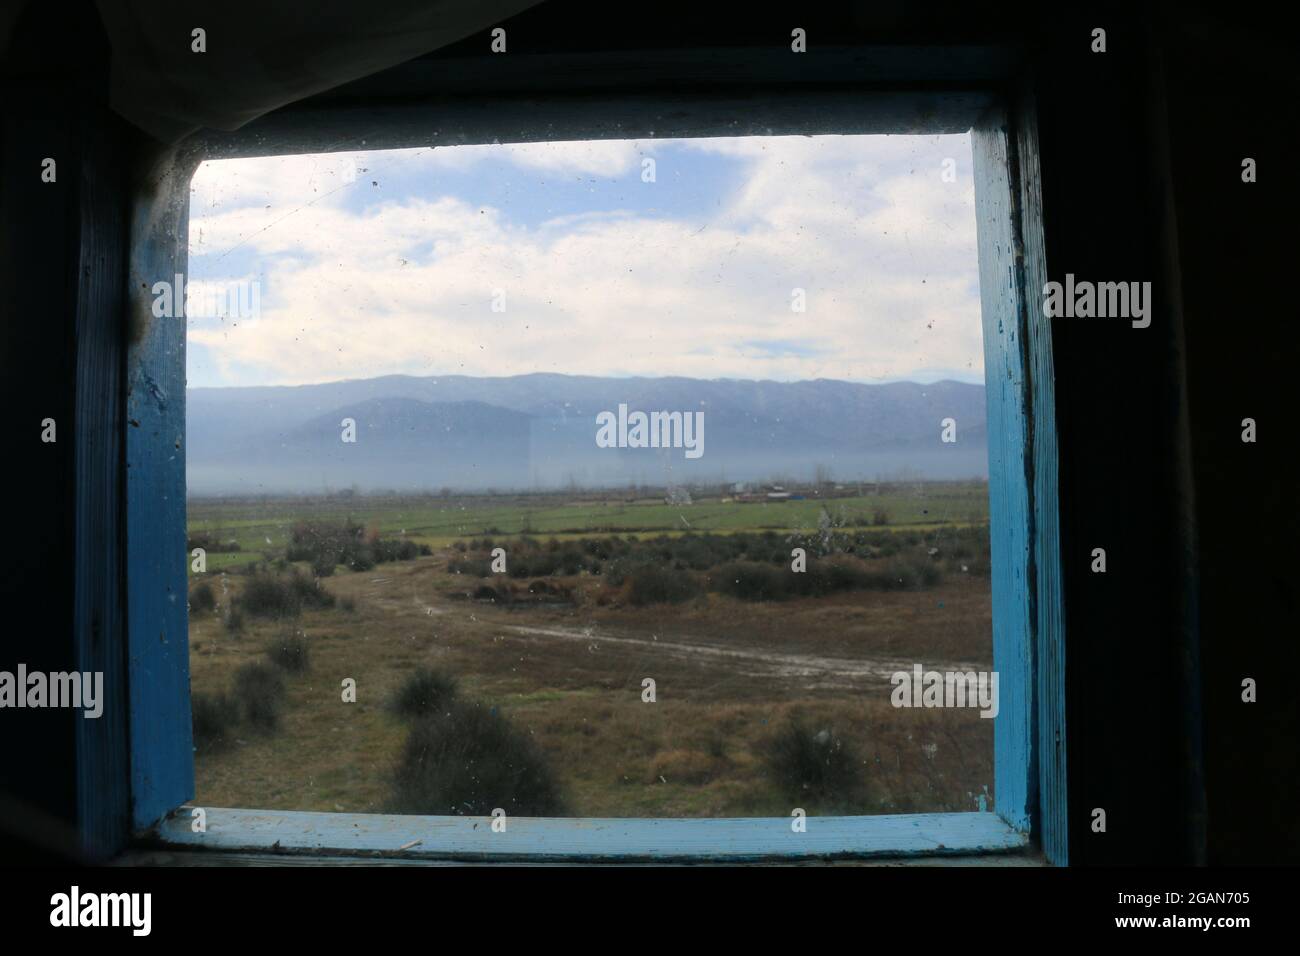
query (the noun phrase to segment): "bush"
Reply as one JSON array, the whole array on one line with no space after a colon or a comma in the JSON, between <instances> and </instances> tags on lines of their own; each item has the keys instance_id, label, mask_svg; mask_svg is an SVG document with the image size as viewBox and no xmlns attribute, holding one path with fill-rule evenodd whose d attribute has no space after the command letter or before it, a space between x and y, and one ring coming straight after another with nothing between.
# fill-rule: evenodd
<instances>
[{"instance_id":1,"label":"bush","mask_svg":"<svg viewBox=\"0 0 1300 956\"><path fill-rule=\"evenodd\" d=\"M828 557L812 561L805 572L793 575L792 588L803 594L822 595L851 590L870 589L883 589L879 586L884 583L883 576L871 570L861 562L852 558Z\"/></svg>"},{"instance_id":2,"label":"bush","mask_svg":"<svg viewBox=\"0 0 1300 956\"><path fill-rule=\"evenodd\" d=\"M886 566L886 572L894 589L915 590L932 587L942 579L942 572L938 564L924 556L911 559L898 559L890 561Z\"/></svg>"},{"instance_id":3,"label":"bush","mask_svg":"<svg viewBox=\"0 0 1300 956\"><path fill-rule=\"evenodd\" d=\"M295 674L305 673L309 667L309 647L304 635L298 631L289 628L272 640L266 648L266 653L271 663L288 673Z\"/></svg>"},{"instance_id":4,"label":"bush","mask_svg":"<svg viewBox=\"0 0 1300 956\"><path fill-rule=\"evenodd\" d=\"M534 596L545 597L555 601L573 602L572 590L560 584L553 584L544 579L539 579L530 583L527 587L527 593Z\"/></svg>"},{"instance_id":5,"label":"bush","mask_svg":"<svg viewBox=\"0 0 1300 956\"><path fill-rule=\"evenodd\" d=\"M372 570L375 566L376 562L372 553L369 549L363 548L353 553L345 562L350 569L355 572L362 572Z\"/></svg>"},{"instance_id":6,"label":"bush","mask_svg":"<svg viewBox=\"0 0 1300 956\"><path fill-rule=\"evenodd\" d=\"M410 718L423 717L446 709L455 697L458 685L457 679L446 673L421 666L410 674L395 694L390 704L390 709L400 716Z\"/></svg>"},{"instance_id":7,"label":"bush","mask_svg":"<svg viewBox=\"0 0 1300 956\"><path fill-rule=\"evenodd\" d=\"M423 554L430 554L432 550L425 546L421 546L412 541L405 539L383 539L375 541L372 547L374 558L379 563L395 561L413 560Z\"/></svg>"},{"instance_id":8,"label":"bush","mask_svg":"<svg viewBox=\"0 0 1300 956\"><path fill-rule=\"evenodd\" d=\"M237 553L241 551L241 545L236 541L232 540L222 541L218 533L201 531L189 534L187 540L187 552L191 552L196 548L200 548L210 553Z\"/></svg>"},{"instance_id":9,"label":"bush","mask_svg":"<svg viewBox=\"0 0 1300 956\"><path fill-rule=\"evenodd\" d=\"M491 585L481 584L472 592L472 599L482 601L490 601L494 602L505 601L510 593L508 589L508 585L503 585L502 591L499 591Z\"/></svg>"},{"instance_id":10,"label":"bush","mask_svg":"<svg viewBox=\"0 0 1300 956\"><path fill-rule=\"evenodd\" d=\"M189 605L191 612L210 612L214 610L216 605L215 596L210 582L205 580L199 582L189 593Z\"/></svg>"},{"instance_id":11,"label":"bush","mask_svg":"<svg viewBox=\"0 0 1300 956\"><path fill-rule=\"evenodd\" d=\"M260 662L250 662L241 666L234 674L234 693L245 720L256 729L266 732L273 731L278 725L282 708L285 688L283 678L277 669L268 664Z\"/></svg>"},{"instance_id":12,"label":"bush","mask_svg":"<svg viewBox=\"0 0 1300 956\"><path fill-rule=\"evenodd\" d=\"M700 585L691 573L655 564L645 564L634 569L628 574L630 603L637 606L659 603L680 603L700 594Z\"/></svg>"},{"instance_id":13,"label":"bush","mask_svg":"<svg viewBox=\"0 0 1300 956\"><path fill-rule=\"evenodd\" d=\"M564 575L577 575L584 567L584 554L573 546L569 546L560 552L560 568Z\"/></svg>"},{"instance_id":14,"label":"bush","mask_svg":"<svg viewBox=\"0 0 1300 956\"><path fill-rule=\"evenodd\" d=\"M508 815L555 816L564 812L558 785L539 747L494 710L476 702L454 701L445 713L431 714L418 719L412 727L394 775L389 807L393 812L412 814L489 815L495 807L504 809Z\"/></svg>"},{"instance_id":15,"label":"bush","mask_svg":"<svg viewBox=\"0 0 1300 956\"><path fill-rule=\"evenodd\" d=\"M761 754L766 772L786 797L793 799L807 795L820 799L849 802L862 785L862 763L851 747L830 727L814 732L799 720L793 719L765 743Z\"/></svg>"},{"instance_id":16,"label":"bush","mask_svg":"<svg viewBox=\"0 0 1300 956\"><path fill-rule=\"evenodd\" d=\"M332 564L349 564L352 556L362 544L365 528L350 521L341 524L316 521L302 521L294 525L285 554L289 561L307 561L313 563L328 561Z\"/></svg>"},{"instance_id":17,"label":"bush","mask_svg":"<svg viewBox=\"0 0 1300 956\"><path fill-rule=\"evenodd\" d=\"M237 600L238 605L252 617L289 618L299 616L304 607L324 608L334 606L335 598L315 580L294 572L286 576L259 572L250 576Z\"/></svg>"},{"instance_id":18,"label":"bush","mask_svg":"<svg viewBox=\"0 0 1300 956\"><path fill-rule=\"evenodd\" d=\"M252 617L296 617L301 611L301 604L292 588L287 586L283 578L272 574L259 572L249 577L236 601L239 607Z\"/></svg>"},{"instance_id":19,"label":"bush","mask_svg":"<svg viewBox=\"0 0 1300 956\"><path fill-rule=\"evenodd\" d=\"M709 574L710 586L721 593L728 594L743 600L758 601L780 600L787 596L787 577L793 575L767 564L750 561L736 561L721 566Z\"/></svg>"},{"instance_id":20,"label":"bush","mask_svg":"<svg viewBox=\"0 0 1300 956\"><path fill-rule=\"evenodd\" d=\"M320 609L332 607L337 603L335 597L321 586L318 580L301 575L295 572L286 579L286 586L292 594L292 598L297 601L300 607L308 607Z\"/></svg>"},{"instance_id":21,"label":"bush","mask_svg":"<svg viewBox=\"0 0 1300 956\"><path fill-rule=\"evenodd\" d=\"M240 715L238 703L227 694L211 694L196 692L191 695L193 738L196 748L214 748L224 743L233 727L238 723Z\"/></svg>"},{"instance_id":22,"label":"bush","mask_svg":"<svg viewBox=\"0 0 1300 956\"><path fill-rule=\"evenodd\" d=\"M939 534L881 529L851 530L836 526L813 532L778 533L772 530L729 534L691 533L680 536L585 538L569 541L520 537L512 544L508 577L519 581L587 573L601 576L607 589L598 600L618 600L624 593L634 605L681 601L699 593L702 580L710 589L752 601L781 600L801 595L816 596L851 590L895 590L928 588L940 582L944 570L957 571L962 564L982 568L988 554L988 527L945 527ZM457 542L446 569L451 573L490 577L491 537ZM803 547L815 559L804 573L791 573L791 547ZM941 561L927 554L936 545L942 545ZM888 515L881 510L875 520L888 523ZM534 582L529 591L540 593Z\"/></svg>"},{"instance_id":23,"label":"bush","mask_svg":"<svg viewBox=\"0 0 1300 956\"><path fill-rule=\"evenodd\" d=\"M450 574L466 574L481 578L486 577L491 573L489 560L477 558L456 558L449 561L447 569Z\"/></svg>"}]
</instances>

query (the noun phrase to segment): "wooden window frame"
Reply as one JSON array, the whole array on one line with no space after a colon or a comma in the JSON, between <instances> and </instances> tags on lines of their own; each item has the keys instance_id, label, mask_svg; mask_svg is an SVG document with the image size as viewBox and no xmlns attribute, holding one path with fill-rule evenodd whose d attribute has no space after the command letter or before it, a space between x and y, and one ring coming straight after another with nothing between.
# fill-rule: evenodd
<instances>
[{"instance_id":1,"label":"wooden window frame","mask_svg":"<svg viewBox=\"0 0 1300 956\"><path fill-rule=\"evenodd\" d=\"M1049 863L1067 864L1064 652L1051 333L1039 306L1046 270L1037 140L1031 87L1005 49L924 47L906 51L853 49L844 56L872 66L827 89L824 76L784 77L771 89L708 88L719 61L700 51L661 65L645 89L599 89L582 70L583 89L524 95L489 89L485 96L435 94L438 78L467 75L421 64L399 74L405 97L346 97L279 111L232 133L206 133L158 155L140 178L130 223L125 462L129 742L131 819L138 838L147 845L227 851L295 850L315 854L395 855L414 859L744 861L1004 853L1038 849ZM834 133L950 133L971 131L973 149L989 438L994 665L1000 676L1001 707L995 723L994 807L983 812L812 818L805 834L792 834L788 819L514 819L504 834L470 818L206 808L207 832L194 833L182 806L194 793L189 687L185 502L185 321L152 317L153 283L187 273L189 182L199 162L213 158L506 141ZM820 68L837 76L834 56ZM688 96L668 87L706 90Z\"/></svg>"}]
</instances>

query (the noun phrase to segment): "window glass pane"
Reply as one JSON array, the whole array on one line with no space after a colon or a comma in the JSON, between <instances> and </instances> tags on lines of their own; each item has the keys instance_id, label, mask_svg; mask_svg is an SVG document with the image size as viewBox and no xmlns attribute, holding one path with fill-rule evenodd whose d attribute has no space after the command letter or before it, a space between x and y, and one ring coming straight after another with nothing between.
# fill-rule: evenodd
<instances>
[{"instance_id":1,"label":"window glass pane","mask_svg":"<svg viewBox=\"0 0 1300 956\"><path fill-rule=\"evenodd\" d=\"M205 162L191 183L187 450L191 652L198 804L286 809L567 816L773 816L975 810L991 805L993 713L985 402L969 136L760 137L494 145Z\"/></svg>"}]
</instances>

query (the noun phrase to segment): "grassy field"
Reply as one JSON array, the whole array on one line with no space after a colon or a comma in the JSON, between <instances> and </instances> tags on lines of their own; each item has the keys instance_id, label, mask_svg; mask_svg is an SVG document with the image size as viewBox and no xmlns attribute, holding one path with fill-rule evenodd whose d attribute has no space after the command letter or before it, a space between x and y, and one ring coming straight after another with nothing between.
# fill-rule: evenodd
<instances>
[{"instance_id":1,"label":"grassy field","mask_svg":"<svg viewBox=\"0 0 1300 956\"><path fill-rule=\"evenodd\" d=\"M868 493L767 504L705 498L687 506L612 496L411 497L190 502L190 537L208 536L207 573L192 575L192 585L211 588L213 607L191 597L191 671L195 699L243 707L249 669L275 670L277 719L271 727L227 715L195 752L199 805L379 812L395 809L393 780L411 764L416 722L390 705L422 667L456 680L455 701L424 720L458 720L451 736L430 724L436 747L416 753L420 760L456 760L468 767L464 806L421 812L480 812L476 800L501 806L531 760L553 778L561 813L588 816L788 816L794 806L813 814L973 810L992 795L992 725L973 710L893 708L888 675L918 662L930 669L986 670L992 665L985 484L890 486ZM382 539L406 539L431 553L349 571L350 564L286 559L306 547L303 528L342 526L351 520L378 551ZM750 593L737 584L740 571L793 581L784 553L799 542L808 546L811 589ZM539 575L457 573L455 569L490 561L490 547L503 547L511 561L552 559ZM484 726L519 748L503 770L455 735ZM267 648L291 645L307 657L302 670L268 665ZM257 596L295 579L305 598L284 608ZM355 681L356 702L342 701L345 680ZM645 679L655 681L655 702L643 700ZM233 540L239 552L216 550Z\"/></svg>"},{"instance_id":2,"label":"grassy field","mask_svg":"<svg viewBox=\"0 0 1300 956\"><path fill-rule=\"evenodd\" d=\"M725 532L768 529L785 530L816 529L827 514L832 521L870 526L878 509L885 513L890 527L929 528L987 522L987 486L981 483L937 483L900 489L888 487L880 494L741 504L724 498L706 498L689 505L667 504L658 496L631 500L619 495L576 497L558 494L530 496L501 496L453 499L396 496L323 499L201 499L188 502L190 533L205 532L239 544L242 551L255 555L284 548L293 522L303 520L354 521L388 535L401 534L434 547L445 547L460 538L485 534L528 534L576 538L596 532L641 533Z\"/></svg>"}]
</instances>

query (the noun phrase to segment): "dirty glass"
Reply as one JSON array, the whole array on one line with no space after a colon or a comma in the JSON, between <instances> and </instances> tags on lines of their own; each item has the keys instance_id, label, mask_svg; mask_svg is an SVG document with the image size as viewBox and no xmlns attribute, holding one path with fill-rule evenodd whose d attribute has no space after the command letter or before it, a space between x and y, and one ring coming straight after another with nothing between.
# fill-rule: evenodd
<instances>
[{"instance_id":1,"label":"dirty glass","mask_svg":"<svg viewBox=\"0 0 1300 956\"><path fill-rule=\"evenodd\" d=\"M990 805L997 687L992 665L985 402L969 136L787 136L509 144L208 161L192 179L186 288L189 611L197 803L208 806L431 814L621 817L791 817L981 809Z\"/></svg>"}]
</instances>

